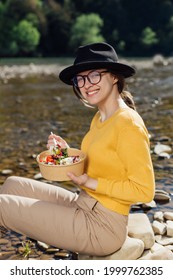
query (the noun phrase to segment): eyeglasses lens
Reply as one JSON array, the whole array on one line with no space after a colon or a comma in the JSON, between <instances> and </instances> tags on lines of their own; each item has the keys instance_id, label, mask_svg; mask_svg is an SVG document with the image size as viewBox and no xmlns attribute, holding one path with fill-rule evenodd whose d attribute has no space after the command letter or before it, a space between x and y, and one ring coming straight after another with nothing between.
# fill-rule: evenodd
<instances>
[{"instance_id":1,"label":"eyeglasses lens","mask_svg":"<svg viewBox=\"0 0 173 280\"><path fill-rule=\"evenodd\" d=\"M73 81L74 85L80 88L82 88L85 84L85 79L87 78L88 81L92 84L96 84L100 82L101 78L101 73L96 71L92 71L94 72L91 72L87 75L77 75L77 76L73 78Z\"/></svg>"}]
</instances>

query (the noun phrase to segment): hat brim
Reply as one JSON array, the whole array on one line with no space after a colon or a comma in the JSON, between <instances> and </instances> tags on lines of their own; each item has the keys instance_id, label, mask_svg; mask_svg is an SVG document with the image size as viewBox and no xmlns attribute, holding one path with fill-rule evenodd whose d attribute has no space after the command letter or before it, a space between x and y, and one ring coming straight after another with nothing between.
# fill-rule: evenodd
<instances>
[{"instance_id":1,"label":"hat brim","mask_svg":"<svg viewBox=\"0 0 173 280\"><path fill-rule=\"evenodd\" d=\"M121 75L127 78L135 74L135 72L136 72L134 68L125 64L112 62L100 62L96 61L98 62L89 62L73 65L70 66L61 71L59 75L60 80L69 85L72 85L72 78L77 74L83 71L95 69L102 69L100 68L106 69Z\"/></svg>"}]
</instances>

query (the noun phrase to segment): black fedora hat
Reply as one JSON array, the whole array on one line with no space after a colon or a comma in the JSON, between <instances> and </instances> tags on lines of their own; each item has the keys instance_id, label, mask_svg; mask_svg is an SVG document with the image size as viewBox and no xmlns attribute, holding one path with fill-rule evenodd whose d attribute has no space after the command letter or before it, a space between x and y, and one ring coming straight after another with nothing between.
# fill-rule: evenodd
<instances>
[{"instance_id":1,"label":"black fedora hat","mask_svg":"<svg viewBox=\"0 0 173 280\"><path fill-rule=\"evenodd\" d=\"M77 51L77 55L73 65L70 66L66 68L60 72L59 77L63 82L67 84L72 85L72 78L77 74L83 71L95 69L99 69L104 68L118 74L120 74L126 78L131 76L135 74L135 69L130 66L118 62L118 57L116 53L116 52L112 46L106 43L102 42L103 43L94 43L83 46L80 46Z\"/></svg>"}]
</instances>

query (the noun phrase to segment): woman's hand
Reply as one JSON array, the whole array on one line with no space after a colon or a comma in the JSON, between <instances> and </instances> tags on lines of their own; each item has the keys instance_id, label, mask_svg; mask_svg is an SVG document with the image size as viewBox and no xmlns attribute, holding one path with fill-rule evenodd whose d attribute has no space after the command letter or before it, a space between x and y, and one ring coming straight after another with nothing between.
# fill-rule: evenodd
<instances>
[{"instance_id":1,"label":"woman's hand","mask_svg":"<svg viewBox=\"0 0 173 280\"><path fill-rule=\"evenodd\" d=\"M58 136L55 134L50 134L48 138L47 145L48 150L50 147L50 146L54 146L54 140L52 139L55 139L57 143L58 144L59 144L61 148L69 148L69 146L65 140L59 136Z\"/></svg>"},{"instance_id":2,"label":"woman's hand","mask_svg":"<svg viewBox=\"0 0 173 280\"><path fill-rule=\"evenodd\" d=\"M84 173L83 175L77 176L76 176L72 173L68 172L68 174L67 174L70 179L75 183L80 186L81 185L92 190L96 190L96 189L98 182L97 180L90 177L86 174Z\"/></svg>"}]
</instances>

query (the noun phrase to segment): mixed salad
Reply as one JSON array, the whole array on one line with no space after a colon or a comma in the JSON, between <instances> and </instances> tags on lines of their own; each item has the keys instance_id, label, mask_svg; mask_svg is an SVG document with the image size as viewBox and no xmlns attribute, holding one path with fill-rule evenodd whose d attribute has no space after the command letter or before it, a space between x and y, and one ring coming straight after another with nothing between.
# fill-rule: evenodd
<instances>
[{"instance_id":1,"label":"mixed salad","mask_svg":"<svg viewBox=\"0 0 173 280\"><path fill-rule=\"evenodd\" d=\"M75 163L80 161L80 157L78 156L68 156L68 152L67 148L61 148L61 147L58 143L57 145L52 147L51 152L52 153L44 158L45 159L40 159L40 163L41 162L45 164L52 165L66 165Z\"/></svg>"}]
</instances>

